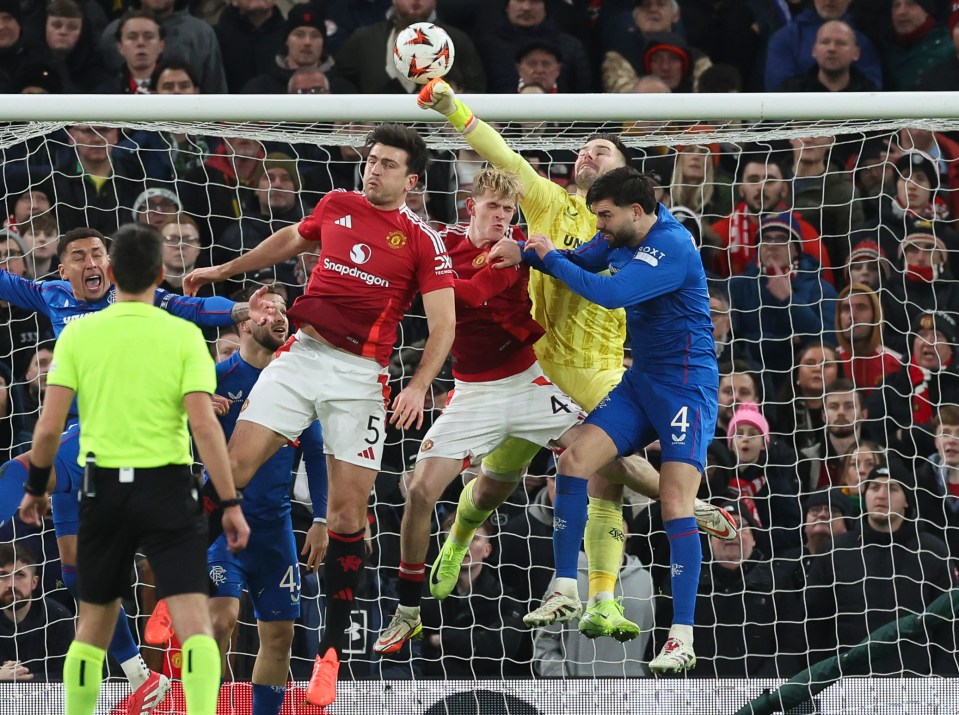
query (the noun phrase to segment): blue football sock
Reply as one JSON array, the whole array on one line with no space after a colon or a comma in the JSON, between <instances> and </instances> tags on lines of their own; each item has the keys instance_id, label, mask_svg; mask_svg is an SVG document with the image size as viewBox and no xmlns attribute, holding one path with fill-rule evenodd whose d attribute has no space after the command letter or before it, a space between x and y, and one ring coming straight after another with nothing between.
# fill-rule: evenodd
<instances>
[{"instance_id":1,"label":"blue football sock","mask_svg":"<svg viewBox=\"0 0 959 715\"><path fill-rule=\"evenodd\" d=\"M672 598L674 612L673 625L694 625L695 608L703 556L702 547L697 524L694 516L665 521L664 526L670 545Z\"/></svg>"},{"instance_id":2,"label":"blue football sock","mask_svg":"<svg viewBox=\"0 0 959 715\"><path fill-rule=\"evenodd\" d=\"M24 488L28 475L28 468L24 463L18 460L11 460L0 466L0 523L13 517L19 507L24 495Z\"/></svg>"},{"instance_id":3,"label":"blue football sock","mask_svg":"<svg viewBox=\"0 0 959 715\"><path fill-rule=\"evenodd\" d=\"M286 691L286 686L280 686L264 685L253 683L252 688L253 694L252 715L278 715L283 703Z\"/></svg>"},{"instance_id":4,"label":"blue football sock","mask_svg":"<svg viewBox=\"0 0 959 715\"><path fill-rule=\"evenodd\" d=\"M557 474L553 518L553 549L555 570L557 578L577 578L579 552L582 545L587 517L587 480L563 475Z\"/></svg>"},{"instance_id":5,"label":"blue football sock","mask_svg":"<svg viewBox=\"0 0 959 715\"><path fill-rule=\"evenodd\" d=\"M111 642L107 651L120 663L124 663L132 658L139 656L139 649L133 638L125 611L121 606ZM76 567L72 565L61 565L61 572L64 584L74 598L78 599L76 587Z\"/></svg>"}]
</instances>

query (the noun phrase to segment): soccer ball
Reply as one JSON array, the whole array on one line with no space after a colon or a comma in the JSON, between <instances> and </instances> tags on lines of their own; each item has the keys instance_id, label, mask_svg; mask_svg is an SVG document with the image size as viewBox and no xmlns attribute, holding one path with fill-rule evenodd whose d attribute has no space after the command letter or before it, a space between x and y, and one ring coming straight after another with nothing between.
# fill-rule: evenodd
<instances>
[{"instance_id":1,"label":"soccer ball","mask_svg":"<svg viewBox=\"0 0 959 715\"><path fill-rule=\"evenodd\" d=\"M393 50L394 62L401 75L418 84L425 84L432 79L446 75L452 67L454 59L454 46L448 34L441 28L429 22L419 22L408 26L397 35Z\"/></svg>"}]
</instances>

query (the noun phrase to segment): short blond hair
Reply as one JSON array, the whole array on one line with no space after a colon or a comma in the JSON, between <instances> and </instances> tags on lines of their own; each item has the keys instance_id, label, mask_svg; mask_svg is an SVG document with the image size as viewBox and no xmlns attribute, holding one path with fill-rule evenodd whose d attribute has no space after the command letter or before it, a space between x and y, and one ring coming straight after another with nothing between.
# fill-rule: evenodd
<instances>
[{"instance_id":1,"label":"short blond hair","mask_svg":"<svg viewBox=\"0 0 959 715\"><path fill-rule=\"evenodd\" d=\"M517 175L490 167L486 167L475 175L471 189L471 196L476 199L491 191L496 197L512 199L519 202L525 194L521 181Z\"/></svg>"}]
</instances>

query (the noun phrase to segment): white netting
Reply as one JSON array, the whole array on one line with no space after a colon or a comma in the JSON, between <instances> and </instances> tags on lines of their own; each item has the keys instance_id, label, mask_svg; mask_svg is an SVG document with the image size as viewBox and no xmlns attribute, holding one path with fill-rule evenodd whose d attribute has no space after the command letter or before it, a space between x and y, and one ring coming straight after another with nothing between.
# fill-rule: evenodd
<instances>
[{"instance_id":1,"label":"white netting","mask_svg":"<svg viewBox=\"0 0 959 715\"><path fill-rule=\"evenodd\" d=\"M883 622L919 611L952 583L958 521L951 466L959 463L946 410L940 440L933 422L944 404L959 403L959 376L938 369L929 353L911 371L905 364L924 310L940 311L935 327L953 347L959 342L959 283L952 268L959 242L950 225L959 211L959 127L953 119L841 119L842 110L822 99L790 96L789 105L770 105L772 94L750 104L717 103L714 110L651 99L594 98L575 114L542 103L499 123L505 138L547 177L573 189L571 166L584 139L596 131L622 133L638 167L651 171L699 241L716 293L713 309L727 373L720 390L721 424L711 455L709 487L755 522L754 539L764 558L741 569L722 567L707 542L697 620L698 676L788 678L837 646L851 646ZM51 215L59 232L89 224L109 233L136 217L161 223L179 210L195 219L202 237L196 265L222 262L257 244L278 227L300 219L330 188L357 188L362 169L361 147L370 121L392 116L407 121L423 119L393 97L357 108L346 98L340 111L322 104L318 122L260 121L282 110L265 106L256 121L216 122L219 98L138 111L121 96L109 122L101 106L74 113L102 128L86 133L73 128L65 109L40 104L36 114L57 120L0 126L4 198L8 216L7 254L26 250L25 270L48 276L54 265L36 237ZM543 479L530 479L496 515L491 591L424 604L428 631L448 634L437 646L430 638L392 659L373 658L370 645L395 607L402 495L398 478L417 450L423 431L391 434L371 507L371 550L346 676L363 679L641 676L669 621L669 560L659 510L636 498L627 513L632 536L623 572L626 613L655 626L631 645L585 641L571 628L531 637L518 618L541 598L549 583L551 513ZM804 526L808 494L829 483L843 487L851 501L845 522L853 527L868 496L857 484L879 452L897 454L912 481L906 531L889 547L880 527L898 519L875 516L862 541L844 535L832 555L816 560L803 550L808 542L822 548L822 534ZM420 124L434 153L432 167L409 201L414 210L438 224L461 220L470 180L485 162L441 122ZM13 452L25 447L37 409L34 357L49 328L26 307L5 314L0 345L11 379L6 401L9 440L0 446ZM893 673L911 673L953 676L956 672L951 624L929 621L918 636L900 636L889 649L847 667L857 676ZM785 213L772 223L797 230L805 257L797 257L791 283L751 267L761 215ZM759 402L772 439L765 461L752 468L737 464L725 431L734 400ZM303 610L294 644L292 679L307 679L322 623L322 586L304 570ZM391 371L394 389L413 373L427 331L421 308L415 307L401 327ZM871 315L851 309L858 338L837 337L834 324L851 265L858 280L874 279ZM251 610L245 604L229 661L229 679L249 681L257 645ZM25 536L19 524L15 533L40 554L44 595L72 603L58 582L53 535ZM833 405L823 399L828 384L845 374L831 344L853 351L860 410L840 398L851 391L839 383ZM283 286L291 300L301 291L308 262L293 262L248 278ZM104 137L112 142L112 180L105 183L82 177L74 142L88 145L84 162L97 162ZM867 711L890 700L880 687L831 702L823 712ZM135 599L126 605L139 633L155 600L149 578L139 571ZM478 116L503 120L515 104L489 97L471 103ZM295 177L291 187L259 184L265 169L282 168ZM940 697L919 688L903 693L905 712ZM434 526L455 507L459 479L438 504ZM951 116L950 97L926 98L927 115ZM731 684L721 697L744 702L758 692ZM311 521L306 506L296 510L299 540ZM452 383L441 377L431 397L439 405ZM423 712L436 697L426 698L394 712ZM144 646L150 664L162 668L163 652ZM542 695L539 712L553 712L557 702ZM240 279L215 289L223 295L243 285ZM848 116L876 116L866 112L854 101ZM186 121L191 106L208 121ZM922 111L903 99L903 116ZM534 464L538 477L550 467L544 458ZM873 503L877 514L897 507ZM833 426L825 432L824 407ZM14 536L7 524L0 541Z\"/></svg>"}]
</instances>

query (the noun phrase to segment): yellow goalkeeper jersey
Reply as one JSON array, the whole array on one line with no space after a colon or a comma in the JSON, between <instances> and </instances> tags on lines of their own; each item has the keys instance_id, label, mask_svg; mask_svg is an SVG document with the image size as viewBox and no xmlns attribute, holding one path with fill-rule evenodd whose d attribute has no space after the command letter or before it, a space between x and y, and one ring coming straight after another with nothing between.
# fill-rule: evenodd
<instances>
[{"instance_id":1,"label":"yellow goalkeeper jersey","mask_svg":"<svg viewBox=\"0 0 959 715\"><path fill-rule=\"evenodd\" d=\"M538 271L531 271L529 282L533 318L545 328L546 334L533 346L538 358L554 364L568 367L602 369L622 367L626 333L624 309L607 310L574 293L561 281ZM591 239L597 231L595 215L588 209L582 197L570 194L563 188L538 174L523 157L509 148L498 132L478 119L472 129L464 137L471 146L497 169L519 175L525 194L520 205L531 233L540 233L550 237L560 249L574 249Z\"/></svg>"}]
</instances>

